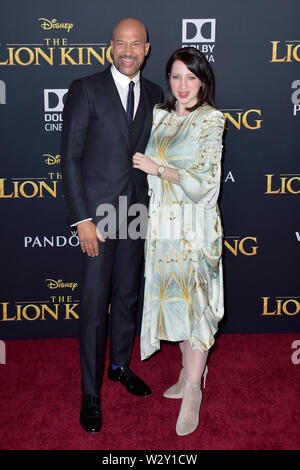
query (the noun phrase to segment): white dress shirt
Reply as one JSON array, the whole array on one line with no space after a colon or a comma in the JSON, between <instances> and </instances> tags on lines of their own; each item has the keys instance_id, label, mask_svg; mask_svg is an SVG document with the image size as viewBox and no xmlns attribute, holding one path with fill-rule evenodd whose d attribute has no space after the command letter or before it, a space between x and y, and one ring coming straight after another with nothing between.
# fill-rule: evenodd
<instances>
[{"instance_id":1,"label":"white dress shirt","mask_svg":"<svg viewBox=\"0 0 300 470\"><path fill-rule=\"evenodd\" d=\"M135 84L134 89L134 117L137 110L139 102L140 96L140 72L133 78L131 79L125 75L118 71L113 63L110 69L112 76L120 97L121 102L125 111L126 111L127 99L128 92L129 88L129 84L132 80ZM77 226L78 223L83 222L87 220L93 220L90 218L84 219L75 223L71 225L72 227Z\"/></svg>"},{"instance_id":2,"label":"white dress shirt","mask_svg":"<svg viewBox=\"0 0 300 470\"><path fill-rule=\"evenodd\" d=\"M139 103L140 93L140 72L132 79L131 79L125 75L118 71L113 63L110 70L116 86L118 90L119 94L124 110L126 111L127 98L129 86L129 84L132 80L135 84L133 89L134 93L134 117Z\"/></svg>"}]
</instances>

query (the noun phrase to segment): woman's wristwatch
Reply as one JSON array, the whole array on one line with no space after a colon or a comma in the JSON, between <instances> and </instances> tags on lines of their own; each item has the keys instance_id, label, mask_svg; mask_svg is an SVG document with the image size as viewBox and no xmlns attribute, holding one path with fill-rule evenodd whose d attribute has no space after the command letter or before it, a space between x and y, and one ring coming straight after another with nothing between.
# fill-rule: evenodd
<instances>
[{"instance_id":1,"label":"woman's wristwatch","mask_svg":"<svg viewBox=\"0 0 300 470\"><path fill-rule=\"evenodd\" d=\"M157 175L160 179L162 175L165 171L166 169L166 168L162 166L159 166L157 169Z\"/></svg>"}]
</instances>

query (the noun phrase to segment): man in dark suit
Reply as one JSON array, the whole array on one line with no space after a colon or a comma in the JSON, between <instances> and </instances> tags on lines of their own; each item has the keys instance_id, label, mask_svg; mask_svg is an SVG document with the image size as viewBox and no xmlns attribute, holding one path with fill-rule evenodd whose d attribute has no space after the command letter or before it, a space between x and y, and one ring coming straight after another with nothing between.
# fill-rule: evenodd
<instances>
[{"instance_id":1,"label":"man in dark suit","mask_svg":"<svg viewBox=\"0 0 300 470\"><path fill-rule=\"evenodd\" d=\"M162 101L162 92L159 86L140 76L140 69L150 48L145 26L136 19L128 18L119 22L114 29L111 44L114 65L101 72L72 82L64 108L62 140L62 173L69 225L76 225L84 260L84 270L81 303L79 337L83 395L80 416L81 425L88 432L98 432L103 424L99 398L104 370L107 330L108 307L110 303L109 325L110 343L108 377L123 384L130 393L141 396L148 396L152 393L148 386L129 369L129 365L136 324L136 315L143 258L144 239L124 237L124 227L116 226L116 233L106 237L99 229L103 204L111 204L120 216L119 197L126 197L126 208L136 203L148 205L146 174L132 167L132 158L135 152L144 152L150 133L152 121L152 112L154 105ZM131 219L126 217L127 228Z\"/></svg>"}]
</instances>

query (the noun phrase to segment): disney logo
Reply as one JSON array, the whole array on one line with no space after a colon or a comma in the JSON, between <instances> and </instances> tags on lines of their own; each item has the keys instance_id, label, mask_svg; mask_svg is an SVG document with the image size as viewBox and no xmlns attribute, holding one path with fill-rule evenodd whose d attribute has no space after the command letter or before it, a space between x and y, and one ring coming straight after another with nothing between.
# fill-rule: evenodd
<instances>
[{"instance_id":1,"label":"disney logo","mask_svg":"<svg viewBox=\"0 0 300 470\"><path fill-rule=\"evenodd\" d=\"M61 163L60 162L60 155L53 156L49 154L43 154L43 157L48 157L45 159L45 163L48 165L52 165Z\"/></svg>"},{"instance_id":2,"label":"disney logo","mask_svg":"<svg viewBox=\"0 0 300 470\"><path fill-rule=\"evenodd\" d=\"M57 280L47 279L45 280L50 282L46 285L49 289L66 288L71 288L73 292L74 290L78 285L78 283L66 282L62 282L62 279Z\"/></svg>"},{"instance_id":3,"label":"disney logo","mask_svg":"<svg viewBox=\"0 0 300 470\"><path fill-rule=\"evenodd\" d=\"M56 29L66 29L68 33L72 29L74 25L71 23L61 23L57 21L57 19L48 20L48 19L43 18L39 18L39 21L42 21L41 26L41 28L45 30Z\"/></svg>"}]
</instances>

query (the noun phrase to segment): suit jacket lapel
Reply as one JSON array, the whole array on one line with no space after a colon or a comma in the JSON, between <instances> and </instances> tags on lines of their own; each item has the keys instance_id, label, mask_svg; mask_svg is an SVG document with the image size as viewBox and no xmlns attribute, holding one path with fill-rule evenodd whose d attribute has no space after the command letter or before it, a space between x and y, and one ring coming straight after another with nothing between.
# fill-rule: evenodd
<instances>
[{"instance_id":1,"label":"suit jacket lapel","mask_svg":"<svg viewBox=\"0 0 300 470\"><path fill-rule=\"evenodd\" d=\"M120 130L123 135L128 146L130 149L130 141L129 128L126 114L120 99L120 97L109 68L105 70L107 83L107 88L108 100L110 104L115 124Z\"/></svg>"},{"instance_id":2,"label":"suit jacket lapel","mask_svg":"<svg viewBox=\"0 0 300 470\"><path fill-rule=\"evenodd\" d=\"M136 148L138 148L141 141L144 137L144 132L149 133L149 129L151 129L152 125L152 109L151 109L146 89L145 88L143 79L141 76L140 83L140 102L141 104L141 99L143 94L144 104L144 109L145 113L143 117L142 117L144 121L143 127L143 131L141 132L137 143ZM139 109L137 109L136 117L138 118L138 115Z\"/></svg>"}]
</instances>

